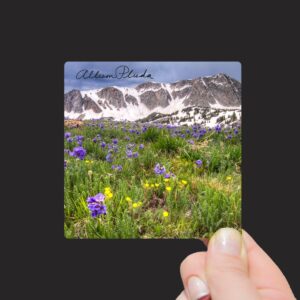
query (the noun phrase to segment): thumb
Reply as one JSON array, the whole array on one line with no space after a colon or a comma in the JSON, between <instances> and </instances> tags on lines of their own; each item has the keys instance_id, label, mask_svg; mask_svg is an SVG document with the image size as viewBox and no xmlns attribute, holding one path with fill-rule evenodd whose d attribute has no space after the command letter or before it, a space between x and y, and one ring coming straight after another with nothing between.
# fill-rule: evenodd
<instances>
[{"instance_id":1,"label":"thumb","mask_svg":"<svg viewBox=\"0 0 300 300\"><path fill-rule=\"evenodd\" d=\"M247 255L241 234L237 230L229 228L224 228L217 231L209 241L207 254L206 258L205 275L208 287L209 287L211 298L215 300L241 300L239 299L248 300L253 300L260 299L259 295L254 285L250 280L248 274Z\"/></svg>"}]
</instances>

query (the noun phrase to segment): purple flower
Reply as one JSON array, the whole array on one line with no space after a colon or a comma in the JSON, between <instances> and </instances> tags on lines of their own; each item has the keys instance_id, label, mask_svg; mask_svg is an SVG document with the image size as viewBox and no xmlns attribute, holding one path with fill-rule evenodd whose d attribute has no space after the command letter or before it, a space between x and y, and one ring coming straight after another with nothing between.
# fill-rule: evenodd
<instances>
[{"instance_id":1,"label":"purple flower","mask_svg":"<svg viewBox=\"0 0 300 300\"><path fill-rule=\"evenodd\" d=\"M77 142L82 142L84 140L84 136L77 136L75 137Z\"/></svg>"},{"instance_id":2,"label":"purple flower","mask_svg":"<svg viewBox=\"0 0 300 300\"><path fill-rule=\"evenodd\" d=\"M132 150L128 150L127 149L126 154L128 158L132 158L133 157L133 153Z\"/></svg>"},{"instance_id":3,"label":"purple flower","mask_svg":"<svg viewBox=\"0 0 300 300\"><path fill-rule=\"evenodd\" d=\"M105 148L106 147L106 143L104 142L102 142L101 145L102 148Z\"/></svg>"},{"instance_id":4,"label":"purple flower","mask_svg":"<svg viewBox=\"0 0 300 300\"><path fill-rule=\"evenodd\" d=\"M191 138L191 140L188 140L188 143L192 144L193 146L194 142Z\"/></svg>"},{"instance_id":5,"label":"purple flower","mask_svg":"<svg viewBox=\"0 0 300 300\"><path fill-rule=\"evenodd\" d=\"M64 169L68 168L67 167L67 162L68 161L64 160Z\"/></svg>"},{"instance_id":6,"label":"purple flower","mask_svg":"<svg viewBox=\"0 0 300 300\"><path fill-rule=\"evenodd\" d=\"M117 140L116 138L112 140L113 144L116 144L114 145L118 144L118 138Z\"/></svg>"},{"instance_id":7,"label":"purple flower","mask_svg":"<svg viewBox=\"0 0 300 300\"><path fill-rule=\"evenodd\" d=\"M234 129L234 134L237 135L239 131L237 130L239 129Z\"/></svg>"},{"instance_id":8,"label":"purple flower","mask_svg":"<svg viewBox=\"0 0 300 300\"><path fill-rule=\"evenodd\" d=\"M161 175L165 173L166 172L166 168L165 167L160 165L161 164L156 164L155 169L154 167L154 171L157 175Z\"/></svg>"},{"instance_id":9,"label":"purple flower","mask_svg":"<svg viewBox=\"0 0 300 300\"><path fill-rule=\"evenodd\" d=\"M113 161L111 153L108 153L106 156L106 161L111 163Z\"/></svg>"},{"instance_id":10,"label":"purple flower","mask_svg":"<svg viewBox=\"0 0 300 300\"><path fill-rule=\"evenodd\" d=\"M198 159L200 160L198 160L195 162L198 167L201 167L203 163L202 160Z\"/></svg>"},{"instance_id":11,"label":"purple flower","mask_svg":"<svg viewBox=\"0 0 300 300\"><path fill-rule=\"evenodd\" d=\"M95 143L97 142L97 139L95 138L94 137L92 141Z\"/></svg>"},{"instance_id":12,"label":"purple flower","mask_svg":"<svg viewBox=\"0 0 300 300\"><path fill-rule=\"evenodd\" d=\"M232 135L228 135L227 138L228 139L232 139Z\"/></svg>"},{"instance_id":13,"label":"purple flower","mask_svg":"<svg viewBox=\"0 0 300 300\"><path fill-rule=\"evenodd\" d=\"M114 170L121 171L123 169L121 165L112 165L112 169Z\"/></svg>"},{"instance_id":14,"label":"purple flower","mask_svg":"<svg viewBox=\"0 0 300 300\"><path fill-rule=\"evenodd\" d=\"M66 132L64 136L65 136L66 139L70 137L71 135L71 133L70 132Z\"/></svg>"},{"instance_id":15,"label":"purple flower","mask_svg":"<svg viewBox=\"0 0 300 300\"><path fill-rule=\"evenodd\" d=\"M137 158L138 156L138 152L134 152L133 155L134 158Z\"/></svg>"},{"instance_id":16,"label":"purple flower","mask_svg":"<svg viewBox=\"0 0 300 300\"><path fill-rule=\"evenodd\" d=\"M71 143L72 141L73 143L73 140L70 136L68 139L67 137L67 142Z\"/></svg>"},{"instance_id":17,"label":"purple flower","mask_svg":"<svg viewBox=\"0 0 300 300\"><path fill-rule=\"evenodd\" d=\"M139 149L144 149L144 145L142 144L140 144Z\"/></svg>"},{"instance_id":18,"label":"purple flower","mask_svg":"<svg viewBox=\"0 0 300 300\"><path fill-rule=\"evenodd\" d=\"M171 173L167 173L164 175L164 179L165 178L169 179L171 177L175 177L175 174Z\"/></svg>"},{"instance_id":19,"label":"purple flower","mask_svg":"<svg viewBox=\"0 0 300 300\"><path fill-rule=\"evenodd\" d=\"M96 217L102 214L106 214L107 209L105 204L104 203L105 196L101 193L97 194L97 195L90 197L87 198L88 207L91 213L92 218L93 217Z\"/></svg>"},{"instance_id":20,"label":"purple flower","mask_svg":"<svg viewBox=\"0 0 300 300\"><path fill-rule=\"evenodd\" d=\"M220 133L222 129L220 125L219 124L215 127L215 131L218 133Z\"/></svg>"},{"instance_id":21,"label":"purple flower","mask_svg":"<svg viewBox=\"0 0 300 300\"><path fill-rule=\"evenodd\" d=\"M83 147L79 146L80 147L75 147L72 152L69 152L69 155L75 157L80 158L78 159L83 160L86 155L86 151Z\"/></svg>"}]
</instances>

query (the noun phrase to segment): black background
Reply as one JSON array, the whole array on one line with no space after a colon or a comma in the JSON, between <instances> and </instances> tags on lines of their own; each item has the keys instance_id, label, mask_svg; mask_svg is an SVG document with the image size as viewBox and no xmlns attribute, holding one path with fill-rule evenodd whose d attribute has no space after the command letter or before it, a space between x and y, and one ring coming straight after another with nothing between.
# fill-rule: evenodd
<instances>
[{"instance_id":1,"label":"black background","mask_svg":"<svg viewBox=\"0 0 300 300\"><path fill-rule=\"evenodd\" d=\"M5 153L2 157L2 165L7 164L4 182L8 192L3 201L2 215L7 217L2 228L6 267L2 269L5 276L4 292L8 295L3 299L15 299L20 296L35 299L61 298L72 299L175 299L182 289L179 272L180 262L189 254L202 249L202 242L195 240L140 241L136 240L92 240L80 241L63 239L63 107L64 61L134 60L155 60L240 61L242 65L243 155L243 226L273 259L285 274L295 294L299 295L299 271L298 220L299 183L298 109L297 89L299 85L299 76L295 8L278 4L254 6L220 4L216 7L185 5L163 8L147 1L138 13L138 6L131 8L132 16L125 12L129 4L119 4L109 8L71 4L67 7L55 7L44 4L19 5L8 10L10 20L3 24L5 42L2 50L8 50L1 61L8 66L2 73L3 104L8 105L7 110L3 110L2 147Z\"/></svg>"}]
</instances>

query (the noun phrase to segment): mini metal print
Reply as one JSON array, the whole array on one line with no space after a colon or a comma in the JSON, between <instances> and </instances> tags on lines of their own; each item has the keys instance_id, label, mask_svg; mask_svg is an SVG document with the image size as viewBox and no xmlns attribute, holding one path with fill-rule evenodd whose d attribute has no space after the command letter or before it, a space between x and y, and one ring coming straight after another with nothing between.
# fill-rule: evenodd
<instances>
[{"instance_id":1,"label":"mini metal print","mask_svg":"<svg viewBox=\"0 0 300 300\"><path fill-rule=\"evenodd\" d=\"M207 239L218 229L222 227L241 228L241 64L237 62L132 62L102 62L66 62L64 66L65 71L64 84L64 156L64 236L69 239L157 239L174 238L178 239L194 238Z\"/></svg>"}]
</instances>

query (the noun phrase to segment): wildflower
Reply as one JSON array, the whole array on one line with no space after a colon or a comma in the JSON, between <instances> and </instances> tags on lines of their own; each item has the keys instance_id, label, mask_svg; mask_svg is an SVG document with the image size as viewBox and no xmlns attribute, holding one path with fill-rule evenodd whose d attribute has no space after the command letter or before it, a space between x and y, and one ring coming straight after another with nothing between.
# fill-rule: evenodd
<instances>
[{"instance_id":1,"label":"wildflower","mask_svg":"<svg viewBox=\"0 0 300 300\"><path fill-rule=\"evenodd\" d=\"M187 181L185 180L181 180L181 182L183 185L187 185Z\"/></svg>"},{"instance_id":2,"label":"wildflower","mask_svg":"<svg viewBox=\"0 0 300 300\"><path fill-rule=\"evenodd\" d=\"M118 144L118 138L117 140L116 138L112 140L113 144Z\"/></svg>"},{"instance_id":3,"label":"wildflower","mask_svg":"<svg viewBox=\"0 0 300 300\"><path fill-rule=\"evenodd\" d=\"M164 175L164 179L165 178L169 179L171 177L175 177L175 174L171 173L167 173Z\"/></svg>"},{"instance_id":4,"label":"wildflower","mask_svg":"<svg viewBox=\"0 0 300 300\"><path fill-rule=\"evenodd\" d=\"M220 125L219 124L215 127L215 131L218 133L220 133L222 129Z\"/></svg>"},{"instance_id":5,"label":"wildflower","mask_svg":"<svg viewBox=\"0 0 300 300\"><path fill-rule=\"evenodd\" d=\"M160 185L161 184L155 183L155 187L159 187Z\"/></svg>"},{"instance_id":6,"label":"wildflower","mask_svg":"<svg viewBox=\"0 0 300 300\"><path fill-rule=\"evenodd\" d=\"M166 189L166 191L171 191L171 187L169 186L167 186Z\"/></svg>"},{"instance_id":7,"label":"wildflower","mask_svg":"<svg viewBox=\"0 0 300 300\"><path fill-rule=\"evenodd\" d=\"M151 184L151 187L154 187L154 184Z\"/></svg>"},{"instance_id":8,"label":"wildflower","mask_svg":"<svg viewBox=\"0 0 300 300\"><path fill-rule=\"evenodd\" d=\"M134 152L136 153L133 153L133 157L136 158L138 157L138 152Z\"/></svg>"},{"instance_id":9,"label":"wildflower","mask_svg":"<svg viewBox=\"0 0 300 300\"><path fill-rule=\"evenodd\" d=\"M121 171L122 170L122 166L120 165L112 165L112 169L114 170Z\"/></svg>"},{"instance_id":10,"label":"wildflower","mask_svg":"<svg viewBox=\"0 0 300 300\"><path fill-rule=\"evenodd\" d=\"M194 141L192 140L188 140L188 144L189 143L193 145L194 143Z\"/></svg>"},{"instance_id":11,"label":"wildflower","mask_svg":"<svg viewBox=\"0 0 300 300\"><path fill-rule=\"evenodd\" d=\"M200 160L198 160L195 162L198 167L201 167L203 163L202 160L198 159Z\"/></svg>"},{"instance_id":12,"label":"wildflower","mask_svg":"<svg viewBox=\"0 0 300 300\"><path fill-rule=\"evenodd\" d=\"M105 148L106 147L106 143L104 142L102 142L101 145L102 148Z\"/></svg>"},{"instance_id":13,"label":"wildflower","mask_svg":"<svg viewBox=\"0 0 300 300\"><path fill-rule=\"evenodd\" d=\"M163 211L163 217L165 217L165 218L169 216L169 213L167 211Z\"/></svg>"},{"instance_id":14,"label":"wildflower","mask_svg":"<svg viewBox=\"0 0 300 300\"><path fill-rule=\"evenodd\" d=\"M106 156L106 161L111 163L113 161L111 153L108 153Z\"/></svg>"},{"instance_id":15,"label":"wildflower","mask_svg":"<svg viewBox=\"0 0 300 300\"><path fill-rule=\"evenodd\" d=\"M78 159L83 160L86 155L86 151L83 147L79 146L80 147L75 147L72 152L69 152L69 155L75 157L80 158Z\"/></svg>"},{"instance_id":16,"label":"wildflower","mask_svg":"<svg viewBox=\"0 0 300 300\"><path fill-rule=\"evenodd\" d=\"M165 182L169 182L171 180L169 178L165 178L164 180Z\"/></svg>"},{"instance_id":17,"label":"wildflower","mask_svg":"<svg viewBox=\"0 0 300 300\"><path fill-rule=\"evenodd\" d=\"M97 139L95 138L94 137L92 141L95 143L97 142Z\"/></svg>"},{"instance_id":18,"label":"wildflower","mask_svg":"<svg viewBox=\"0 0 300 300\"><path fill-rule=\"evenodd\" d=\"M132 150L128 150L127 149L126 154L128 158L132 158L133 157L133 153Z\"/></svg>"},{"instance_id":19,"label":"wildflower","mask_svg":"<svg viewBox=\"0 0 300 300\"><path fill-rule=\"evenodd\" d=\"M82 142L84 140L84 136L77 136L75 137L77 142Z\"/></svg>"},{"instance_id":20,"label":"wildflower","mask_svg":"<svg viewBox=\"0 0 300 300\"><path fill-rule=\"evenodd\" d=\"M226 179L227 181L231 181L232 179L232 177L231 176L227 176Z\"/></svg>"},{"instance_id":21,"label":"wildflower","mask_svg":"<svg viewBox=\"0 0 300 300\"><path fill-rule=\"evenodd\" d=\"M70 132L66 132L64 136L65 136L66 140L68 138L70 138L71 134Z\"/></svg>"},{"instance_id":22,"label":"wildflower","mask_svg":"<svg viewBox=\"0 0 300 300\"><path fill-rule=\"evenodd\" d=\"M90 178L93 174L93 171L91 170L88 171L88 175Z\"/></svg>"},{"instance_id":23,"label":"wildflower","mask_svg":"<svg viewBox=\"0 0 300 300\"><path fill-rule=\"evenodd\" d=\"M227 138L228 139L232 139L232 135L228 135Z\"/></svg>"},{"instance_id":24,"label":"wildflower","mask_svg":"<svg viewBox=\"0 0 300 300\"><path fill-rule=\"evenodd\" d=\"M156 164L155 168L154 169L155 173L159 175L161 175L165 173L166 171L165 167L160 165L161 164Z\"/></svg>"},{"instance_id":25,"label":"wildflower","mask_svg":"<svg viewBox=\"0 0 300 300\"><path fill-rule=\"evenodd\" d=\"M142 144L140 144L139 149L142 149L140 150L144 149L144 145Z\"/></svg>"},{"instance_id":26,"label":"wildflower","mask_svg":"<svg viewBox=\"0 0 300 300\"><path fill-rule=\"evenodd\" d=\"M142 206L142 202L140 201L133 203L132 207L134 208L138 208L138 207Z\"/></svg>"},{"instance_id":27,"label":"wildflower","mask_svg":"<svg viewBox=\"0 0 300 300\"><path fill-rule=\"evenodd\" d=\"M67 167L67 160L64 160L64 169L68 168Z\"/></svg>"},{"instance_id":28,"label":"wildflower","mask_svg":"<svg viewBox=\"0 0 300 300\"><path fill-rule=\"evenodd\" d=\"M88 207L91 213L92 218L93 217L96 217L102 214L106 214L106 205L104 205L104 201L105 197L102 193L97 194L97 195L90 197L87 198Z\"/></svg>"},{"instance_id":29,"label":"wildflower","mask_svg":"<svg viewBox=\"0 0 300 300\"><path fill-rule=\"evenodd\" d=\"M150 187L149 183L145 183L144 186L145 188L149 188Z\"/></svg>"},{"instance_id":30,"label":"wildflower","mask_svg":"<svg viewBox=\"0 0 300 300\"><path fill-rule=\"evenodd\" d=\"M70 136L68 139L67 137L67 142L69 143L73 142L73 140Z\"/></svg>"},{"instance_id":31,"label":"wildflower","mask_svg":"<svg viewBox=\"0 0 300 300\"><path fill-rule=\"evenodd\" d=\"M104 193L107 198L110 199L113 197L113 194L110 188L111 187L105 187Z\"/></svg>"},{"instance_id":32,"label":"wildflower","mask_svg":"<svg viewBox=\"0 0 300 300\"><path fill-rule=\"evenodd\" d=\"M132 199L131 198L127 196L125 199L127 202L132 202Z\"/></svg>"},{"instance_id":33,"label":"wildflower","mask_svg":"<svg viewBox=\"0 0 300 300\"><path fill-rule=\"evenodd\" d=\"M234 134L237 135L239 131L237 131L239 130L235 128L234 130Z\"/></svg>"}]
</instances>

